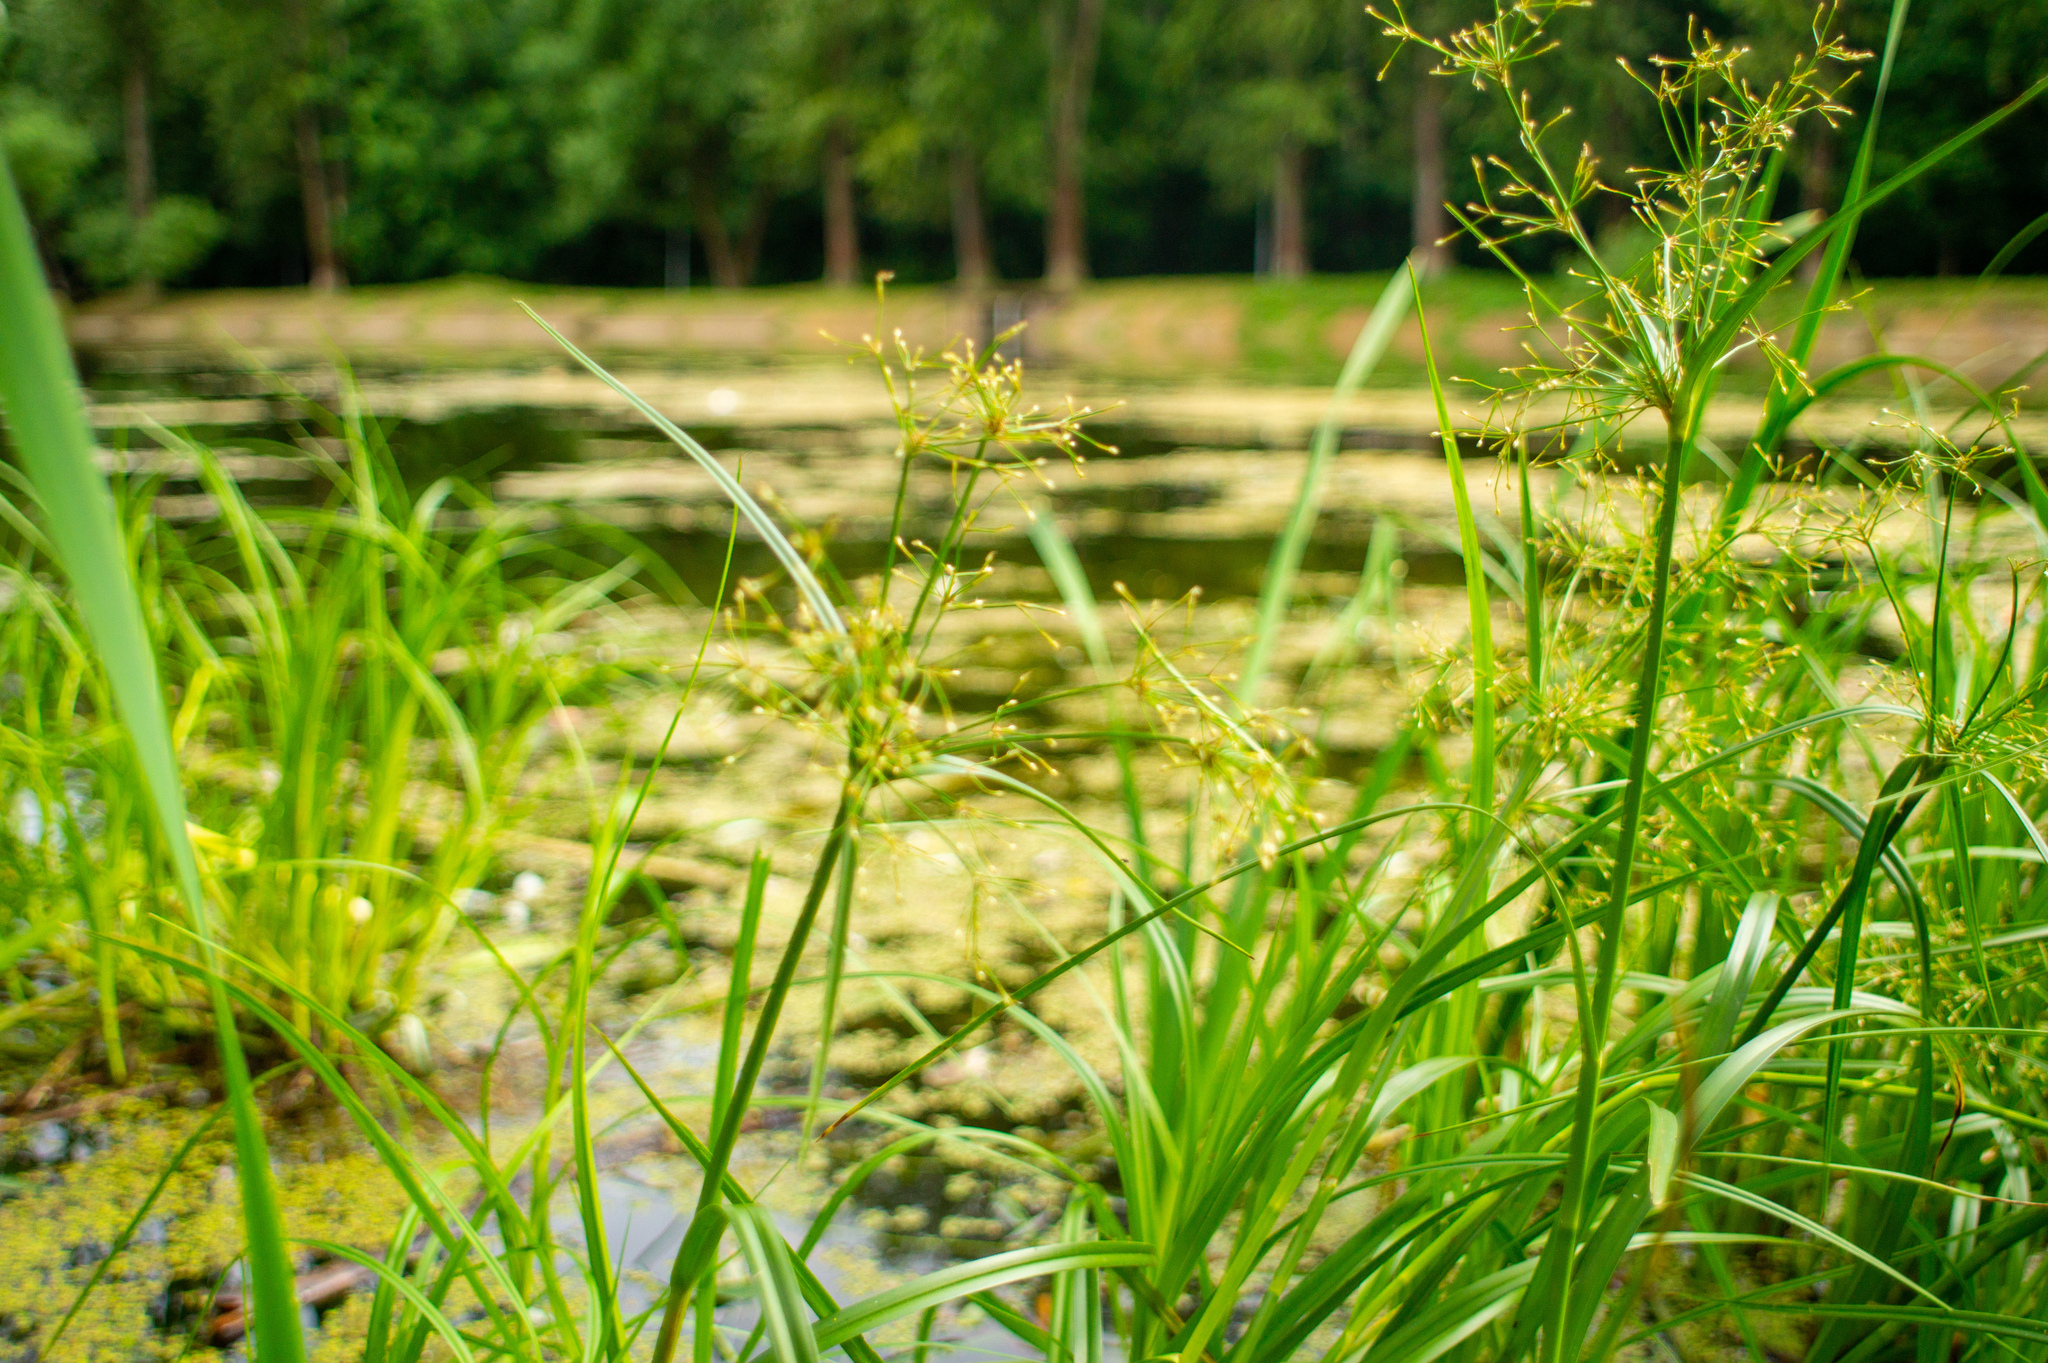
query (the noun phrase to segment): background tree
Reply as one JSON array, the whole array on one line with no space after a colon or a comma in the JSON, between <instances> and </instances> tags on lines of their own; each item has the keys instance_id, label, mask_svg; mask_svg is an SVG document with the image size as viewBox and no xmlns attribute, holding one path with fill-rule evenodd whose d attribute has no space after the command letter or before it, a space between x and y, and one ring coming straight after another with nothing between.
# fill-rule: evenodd
<instances>
[{"instance_id":1,"label":"background tree","mask_svg":"<svg viewBox=\"0 0 2048 1363\"><path fill-rule=\"evenodd\" d=\"M664 233L694 228L714 284L739 288L753 279L771 206L781 185L776 167L742 135L761 94L759 77L734 52L758 50L768 31L759 7L739 0L574 0L560 30L535 32L519 57L535 83L553 92L553 105L562 111L548 154L560 190L551 215L554 235L570 240L605 223L638 223Z\"/></svg>"},{"instance_id":2,"label":"background tree","mask_svg":"<svg viewBox=\"0 0 2048 1363\"><path fill-rule=\"evenodd\" d=\"M8 142L29 167L31 207L48 221L52 244L76 260L89 284L102 288L133 284L146 290L184 273L210 250L224 228L222 218L202 199L184 194L159 195L153 129L163 43L163 0L44 0L21 7L16 19L14 76L0 118Z\"/></svg>"},{"instance_id":3,"label":"background tree","mask_svg":"<svg viewBox=\"0 0 2048 1363\"><path fill-rule=\"evenodd\" d=\"M1088 276L1086 193L1085 179L1088 144L1088 120L1107 0L1043 0L1041 27L1048 57L1046 142L1049 166L1045 282L1055 290L1071 289Z\"/></svg>"},{"instance_id":4,"label":"background tree","mask_svg":"<svg viewBox=\"0 0 2048 1363\"><path fill-rule=\"evenodd\" d=\"M1469 176L1461 177L1455 192L1448 177L1444 122L1448 80L1437 73L1433 55L1419 52L1402 52L1389 69L1405 107L1409 163L1410 259L1424 276L1440 273L1451 265L1454 253L1445 241L1453 223L1444 209L1447 198L1467 199L1473 187ZM1421 28L1431 32L1448 32L1457 26L1454 0L1422 0L1405 8Z\"/></svg>"},{"instance_id":5,"label":"background tree","mask_svg":"<svg viewBox=\"0 0 2048 1363\"><path fill-rule=\"evenodd\" d=\"M307 282L316 290L337 290L347 282L341 251L341 225L347 210L345 100L351 53L338 0L179 0L164 7L169 35L165 64L205 101L205 133L215 150L225 187L246 233L258 226L268 201L295 186L302 220Z\"/></svg>"},{"instance_id":6,"label":"background tree","mask_svg":"<svg viewBox=\"0 0 2048 1363\"><path fill-rule=\"evenodd\" d=\"M877 128L887 125L904 79L907 53L904 11L885 0L777 0L769 8L760 74L762 88L749 129L757 144L799 177L805 166L815 167L823 221L824 282L849 287L861 279L857 169L861 147Z\"/></svg>"},{"instance_id":7,"label":"background tree","mask_svg":"<svg viewBox=\"0 0 2048 1363\"><path fill-rule=\"evenodd\" d=\"M1244 202L1262 198L1271 206L1266 268L1280 278L1300 278L1310 269L1307 169L1313 152L1337 142L1344 123L1357 114L1359 69L1344 58L1361 58L1365 16L1355 5L1334 0L1277 0L1254 8L1229 0L1186 0L1169 23L1165 47L1178 81L1190 90L1186 131L1208 175L1230 197Z\"/></svg>"},{"instance_id":8,"label":"background tree","mask_svg":"<svg viewBox=\"0 0 2048 1363\"><path fill-rule=\"evenodd\" d=\"M51 278L78 293L129 287L403 280L466 272L570 283L653 285L685 242L714 283L858 278L873 267L978 286L999 272L1069 288L1088 275L1241 271L1252 237L1274 271L1386 269L1450 228L1437 205L1472 197L1471 163L1512 136L1500 113L1408 52L1376 83L1389 44L1349 0L274 0L9 0L0 63L0 137L24 186ZM1559 18L1559 58L1531 70L1547 103L1572 105L1569 134L1590 143L1612 181L1657 154L1662 135L1641 123L1614 57L1681 51L1689 18L1755 50L1746 61L1761 79L1813 22L1804 0L1605 0ZM2048 104L2026 110L1876 212L1855 250L1864 273L1974 272L2048 207ZM1913 9L1892 86L1878 169L1968 123L2048 68L2048 0L1950 0ZM1832 141L1813 128L1788 174L1780 212L1825 206L1839 191ZM1853 42L1881 47L1889 3L1843 0ZM1436 31L1454 27L1479 0L1416 0L1410 15ZM1624 216L1608 207L1591 226L1629 250ZM2048 267L2046 233L2010 263L2017 272ZM1845 93L1859 109L1875 83L1867 70Z\"/></svg>"},{"instance_id":9,"label":"background tree","mask_svg":"<svg viewBox=\"0 0 2048 1363\"><path fill-rule=\"evenodd\" d=\"M1043 149L1035 121L1017 116L1036 107L1035 91L1044 90L1044 66L1035 47L1015 40L1033 21L1026 0L903 0L907 70L887 119L868 140L861 155L862 177L881 211L901 221L946 223L950 228L955 280L968 288L986 287L997 275L990 224L991 199L1024 199L1043 172Z\"/></svg>"},{"instance_id":10,"label":"background tree","mask_svg":"<svg viewBox=\"0 0 2048 1363\"><path fill-rule=\"evenodd\" d=\"M329 138L337 155L346 152L347 213L339 227L343 254L360 273L374 269L376 278L406 280L452 273L529 274L544 268L550 249L566 235L556 215L570 192L551 170L549 129L563 126L560 98L542 82L525 46L531 33L560 31L561 0L354 0L346 18L348 61L337 110L341 135Z\"/></svg>"}]
</instances>

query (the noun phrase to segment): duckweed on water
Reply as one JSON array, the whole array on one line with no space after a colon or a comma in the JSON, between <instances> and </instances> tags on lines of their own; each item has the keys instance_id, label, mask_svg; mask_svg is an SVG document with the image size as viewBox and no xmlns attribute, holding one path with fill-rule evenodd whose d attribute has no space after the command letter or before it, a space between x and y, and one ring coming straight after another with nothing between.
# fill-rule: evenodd
<instances>
[{"instance_id":1,"label":"duckweed on water","mask_svg":"<svg viewBox=\"0 0 2048 1363\"><path fill-rule=\"evenodd\" d=\"M188 1355L192 1333L210 1321L205 1306L246 1243L230 1129L216 1119L159 1195L151 1216L101 1279L88 1308L73 1322L54 1354L45 1351L49 1336L180 1148L216 1111L136 1101L98 1116L67 1133L72 1157L47 1166L24 1160L0 1206L0 1327L18 1355L60 1363L147 1363ZM315 1112L273 1127L274 1171L284 1213L294 1235L382 1251L407 1205L403 1191L350 1126L331 1113ZM370 1300L359 1292L324 1314L308 1341L313 1363L359 1358ZM12 1138L21 1154L27 1140Z\"/></svg>"}]
</instances>

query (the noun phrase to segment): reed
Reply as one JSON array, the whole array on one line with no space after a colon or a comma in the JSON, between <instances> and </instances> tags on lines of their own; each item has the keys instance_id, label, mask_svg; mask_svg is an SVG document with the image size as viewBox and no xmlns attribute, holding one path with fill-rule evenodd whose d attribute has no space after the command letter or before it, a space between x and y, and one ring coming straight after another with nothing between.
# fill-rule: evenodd
<instances>
[{"instance_id":1,"label":"reed","mask_svg":"<svg viewBox=\"0 0 2048 1363\"><path fill-rule=\"evenodd\" d=\"M112 707L147 796L146 819L173 870L182 916L209 965L219 955L197 857L186 828L185 803L153 648L143 623L134 576L107 488L93 465L91 443L65 338L51 301L11 170L0 173L0 314L9 319L9 341L0 351L0 394L12 439L42 514L41 527L64 571L87 638L105 668ZM296 1363L304 1354L262 1125L228 995L219 986L209 990L215 1036L232 1116L249 1253L255 1340L268 1363ZM67 649L67 671L78 655Z\"/></svg>"}]
</instances>

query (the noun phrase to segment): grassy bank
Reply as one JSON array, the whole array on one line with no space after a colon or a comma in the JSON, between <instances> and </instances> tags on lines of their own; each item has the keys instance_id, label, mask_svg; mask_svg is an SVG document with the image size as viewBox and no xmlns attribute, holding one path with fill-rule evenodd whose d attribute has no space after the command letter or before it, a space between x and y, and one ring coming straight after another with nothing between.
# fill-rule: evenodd
<instances>
[{"instance_id":1,"label":"grassy bank","mask_svg":"<svg viewBox=\"0 0 2048 1363\"><path fill-rule=\"evenodd\" d=\"M874 328L875 310L863 294L809 285L725 292L565 289L490 279L461 279L409 286L362 288L333 299L292 290L175 294L140 305L116 296L92 302L71 314L70 333L94 364L110 371L171 365L240 368L240 350L281 366L323 360L338 352L372 369L553 364L552 344L518 312L517 301L529 302L580 344L611 359L723 366L824 361ZM1060 299L1022 284L979 298L928 285L892 290L891 324L930 349L1026 320L1019 347L1036 365L1078 372L1094 381L1151 382L1222 378L1259 383L1324 385L1333 382L1387 276L1363 274L1274 283L1242 277L1099 281ZM1874 281L1851 310L1828 320L1815 343L1815 357L1830 365L1880 348L1962 366L1982 378L2048 350L2048 282L2027 279ZM1523 343L1532 339L1520 289L1507 272L1473 270L1427 282L1423 299L1438 323L1433 336L1445 372L1496 381L1501 366L1526 362ZM1414 387L1424 380L1420 332L1409 323L1372 379L1375 385ZM1732 386L1757 391L1765 383L1761 369L1737 367Z\"/></svg>"}]
</instances>

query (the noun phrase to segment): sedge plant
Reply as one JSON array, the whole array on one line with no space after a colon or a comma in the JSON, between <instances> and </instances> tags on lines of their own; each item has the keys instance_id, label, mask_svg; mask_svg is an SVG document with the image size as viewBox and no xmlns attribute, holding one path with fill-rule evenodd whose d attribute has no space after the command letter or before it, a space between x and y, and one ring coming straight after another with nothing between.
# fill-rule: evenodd
<instances>
[{"instance_id":1,"label":"sedge plant","mask_svg":"<svg viewBox=\"0 0 2048 1363\"><path fill-rule=\"evenodd\" d=\"M2028 516L2035 475L2016 442L1977 452L1914 435L1906 467L1806 492L1776 460L1790 422L1812 399L1887 364L1809 377L1805 369L1859 215L2019 107L2019 102L1869 188L1869 127L1851 204L1804 236L1771 216L1779 168L1798 120L1839 116L1834 87L1853 55L1828 33L1776 84L1752 86L1733 51L1705 35L1642 82L1671 133L1670 164L1610 190L1589 158L1554 163L1558 124L1529 109L1518 68L1546 52L1558 6L1517 5L1446 39L1388 25L1505 100L1520 139L1462 223L1528 285L1533 354L1487 397L1493 447L1519 474L1519 526L1500 554L1480 525L1442 376L1429 364L1466 578L1469 638L1341 818L1313 818L1287 768L1285 729L1141 641L1140 681L1159 718L1141 742L1178 738L1242 810L1222 857L1148 845L1140 819L1112 863L1129 916L1050 974L1112 960L1106 1022L1125 1048L1121 1095L1102 1109L1122 1202L1090 1201L1102 1231L1152 1243L1154 1266L1108 1284L1109 1312L1137 1357L1595 1358L1710 1319L1760 1351L1769 1316L1795 1316L1815 1357L1863 1356L1958 1337L1987 1353L2040 1337L2024 1247L2042 1226L2023 1198L2036 1114L1963 1074L1936 1081L1975 1029L1943 985L1967 954L1937 938L1965 928L1986 978L2020 976L2040 930L2024 903L2001 923L1971 884L1959 902L1913 867L2034 865L2035 674L2016 666L2034 575L1987 621L1954 500L1973 462L1970 497L1996 501L1985 466L2003 460ZM1697 528L1680 519L1723 367L1747 350L1763 354L1774 394L1762 428ZM1611 271L1581 224L1593 196L1618 193L1662 244L1635 273ZM1033 533L1091 652L1102 636L1071 550L1045 528ZM1531 446L1599 490L1579 520L1531 495ZM1871 692L1858 623L1896 620L1913 666ZM1530 276L1510 243L1537 234L1561 240L1579 278ZM1827 256L1788 338L1768 322L1804 257ZM1500 649L1492 577L1519 588L1521 657ZM921 1057L926 1065L1026 1000L1036 981ZM1936 527L1904 556L1882 525L1901 516ZM1968 386L1979 434L2011 436L1995 407ZM1958 1175L1975 1161L2004 1167L2000 1195ZM1642 483L1606 462L1650 440ZM1958 801L1947 833L1924 822L1937 791ZM1412 753L1435 787L1417 802L1401 778Z\"/></svg>"}]
</instances>

